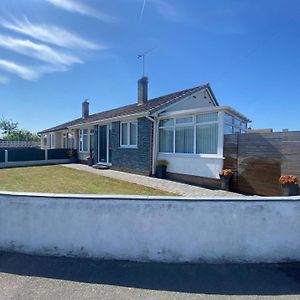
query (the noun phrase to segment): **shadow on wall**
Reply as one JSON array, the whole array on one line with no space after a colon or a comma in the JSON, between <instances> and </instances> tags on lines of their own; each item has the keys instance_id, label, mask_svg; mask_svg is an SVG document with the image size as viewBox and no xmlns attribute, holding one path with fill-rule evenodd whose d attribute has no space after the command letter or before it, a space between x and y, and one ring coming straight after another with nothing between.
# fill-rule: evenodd
<instances>
[{"instance_id":1,"label":"shadow on wall","mask_svg":"<svg viewBox=\"0 0 300 300\"><path fill-rule=\"evenodd\" d=\"M229 295L300 295L300 263L282 264L177 264L155 263L139 263L123 261L110 261L57 257L46 257L0 252L0 272L5 273L64 280L97 284L102 284L145 289L192 293Z\"/></svg>"}]
</instances>

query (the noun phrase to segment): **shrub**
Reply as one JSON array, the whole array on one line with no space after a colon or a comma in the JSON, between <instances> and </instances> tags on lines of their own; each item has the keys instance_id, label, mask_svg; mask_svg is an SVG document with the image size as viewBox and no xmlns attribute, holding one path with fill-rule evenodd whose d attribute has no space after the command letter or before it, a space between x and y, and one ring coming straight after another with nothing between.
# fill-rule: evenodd
<instances>
[{"instance_id":1,"label":"shrub","mask_svg":"<svg viewBox=\"0 0 300 300\"><path fill-rule=\"evenodd\" d=\"M169 163L168 162L167 160L158 160L157 163L158 166L162 166L167 167Z\"/></svg>"}]
</instances>

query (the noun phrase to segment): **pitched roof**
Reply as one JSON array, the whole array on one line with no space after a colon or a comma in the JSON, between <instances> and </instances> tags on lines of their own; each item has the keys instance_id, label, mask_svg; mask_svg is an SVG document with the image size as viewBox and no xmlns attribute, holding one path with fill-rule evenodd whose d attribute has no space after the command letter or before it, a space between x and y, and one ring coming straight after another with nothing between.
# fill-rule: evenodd
<instances>
[{"instance_id":1,"label":"pitched roof","mask_svg":"<svg viewBox=\"0 0 300 300\"><path fill-rule=\"evenodd\" d=\"M98 121L130 115L146 112L150 112L150 113L163 108L176 102L204 88L209 88L209 84L205 84L193 88L187 89L156 98L147 101L145 104L139 105L137 103L106 111L93 114L86 118L79 118L59 125L39 132L40 134L50 132L62 130L69 128L69 127L93 122Z\"/></svg>"}]
</instances>

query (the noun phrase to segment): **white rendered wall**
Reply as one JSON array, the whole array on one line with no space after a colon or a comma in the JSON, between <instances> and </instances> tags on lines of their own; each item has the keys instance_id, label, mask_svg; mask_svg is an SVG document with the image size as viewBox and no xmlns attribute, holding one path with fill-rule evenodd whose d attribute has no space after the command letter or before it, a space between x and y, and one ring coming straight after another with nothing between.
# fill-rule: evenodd
<instances>
[{"instance_id":1,"label":"white rendered wall","mask_svg":"<svg viewBox=\"0 0 300 300\"><path fill-rule=\"evenodd\" d=\"M182 174L198 176L210 178L215 178L219 179L219 174L223 168L223 158L218 158L200 157L200 155L186 154L178 154L174 153L170 154L158 153L158 160L167 160L168 162L167 172Z\"/></svg>"},{"instance_id":2,"label":"white rendered wall","mask_svg":"<svg viewBox=\"0 0 300 300\"><path fill-rule=\"evenodd\" d=\"M0 250L15 251L48 255L60 255L143 261L194 262L263 262L300 261L300 196L293 199L243 198L239 200L211 199L202 200L177 198L171 198L103 196L68 196L64 197L55 195L41 196L10 194L0 193Z\"/></svg>"}]
</instances>

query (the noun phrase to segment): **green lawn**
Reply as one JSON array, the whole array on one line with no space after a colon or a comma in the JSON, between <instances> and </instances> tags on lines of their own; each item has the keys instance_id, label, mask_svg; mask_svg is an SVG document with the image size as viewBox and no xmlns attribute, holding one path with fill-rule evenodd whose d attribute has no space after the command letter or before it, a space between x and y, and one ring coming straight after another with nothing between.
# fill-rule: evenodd
<instances>
[{"instance_id":1,"label":"green lawn","mask_svg":"<svg viewBox=\"0 0 300 300\"><path fill-rule=\"evenodd\" d=\"M115 194L148 195L175 195L163 191L147 187L93 174L87 172L69 169L61 166L40 166L36 167L28 167L4 169L0 169L0 190L5 191L28 192L66 193L81 194Z\"/></svg>"}]
</instances>

